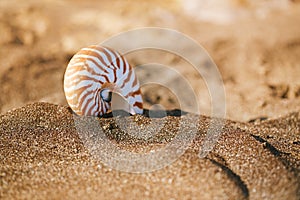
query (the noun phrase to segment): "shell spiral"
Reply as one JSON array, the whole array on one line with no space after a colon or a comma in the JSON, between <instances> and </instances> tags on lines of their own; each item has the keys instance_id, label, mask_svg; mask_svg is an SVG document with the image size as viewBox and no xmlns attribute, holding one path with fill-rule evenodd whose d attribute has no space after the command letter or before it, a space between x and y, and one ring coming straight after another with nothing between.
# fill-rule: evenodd
<instances>
[{"instance_id":1,"label":"shell spiral","mask_svg":"<svg viewBox=\"0 0 300 200\"><path fill-rule=\"evenodd\" d=\"M107 47L97 45L93 45L82 49L73 56L67 67L64 78L64 90L67 102L73 111L78 115L95 116L101 116L111 109L111 92L120 94L128 103L130 107L129 109L131 114L141 114L143 111L143 103L138 80L133 69L121 54Z\"/></svg>"}]
</instances>

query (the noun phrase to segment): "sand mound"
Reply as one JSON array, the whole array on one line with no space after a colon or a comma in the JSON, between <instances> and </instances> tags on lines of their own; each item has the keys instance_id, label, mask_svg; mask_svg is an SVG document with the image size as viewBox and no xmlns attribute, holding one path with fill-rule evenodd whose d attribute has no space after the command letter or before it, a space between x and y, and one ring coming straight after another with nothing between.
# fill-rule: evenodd
<instances>
[{"instance_id":1,"label":"sand mound","mask_svg":"<svg viewBox=\"0 0 300 200\"><path fill-rule=\"evenodd\" d=\"M173 198L190 199L297 199L299 195L300 165L299 130L300 116L297 112L276 120L269 120L258 123L241 123L230 121L226 121L220 138L212 151L205 158L199 159L198 153L206 133L210 118L202 116L198 117L197 136L184 154L172 164L160 170L144 173L128 173L106 167L100 160L95 159L81 138L72 113L67 107L44 103L34 103L8 112L0 117L0 148L1 162L0 169L1 181L0 194L3 199L33 199L59 198L118 199L140 198L155 199L169 199ZM158 135L144 140L131 138L121 129L122 121L117 126L115 119L133 120L137 117L139 126L146 126L150 119L146 116L122 116L101 118L96 120L104 127L109 127L105 133L117 145L131 151L139 151L149 148L155 151L170 142L176 126L182 119L182 128L187 127L194 122L192 114L185 113L181 116L169 114L168 116L155 118L156 123L163 121L167 123L158 131ZM93 130L90 135L97 143L101 143L97 131ZM84 121L89 119L80 118L79 120Z\"/></svg>"}]
</instances>

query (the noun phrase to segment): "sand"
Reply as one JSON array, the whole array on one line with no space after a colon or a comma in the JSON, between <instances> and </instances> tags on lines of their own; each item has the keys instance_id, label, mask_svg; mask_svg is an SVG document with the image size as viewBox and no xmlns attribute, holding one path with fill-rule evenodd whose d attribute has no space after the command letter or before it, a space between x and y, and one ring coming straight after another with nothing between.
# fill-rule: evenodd
<instances>
[{"instance_id":1,"label":"sand","mask_svg":"<svg viewBox=\"0 0 300 200\"><path fill-rule=\"evenodd\" d=\"M11 111L0 117L1 173L1 197L5 199L43 199L47 198L88 199L126 199L130 198L139 199L258 199L298 199L300 174L299 129L300 118L297 112L276 120L270 120L256 124L226 121L221 136L211 152L204 158L197 157L206 133L210 118L198 115L197 135L184 154L173 163L159 170L143 173L130 173L113 169L91 155L91 151L79 136L83 133L76 129L72 112L67 107L44 103L35 103ZM108 133L110 138L118 145L131 151L141 151L141 146L145 149L149 148L155 150L161 148L169 142L158 138L168 138L170 133L177 131L169 127L175 127L178 120L183 122L182 128L189 125L185 123L194 117L190 114L185 114L181 116L166 116L157 120L169 120L157 134L146 140L135 139L127 134L115 124L115 117L99 118L99 123L103 126L110 126ZM150 119L146 116L139 116L139 126L147 125ZM99 131L94 130L90 133L94 136L93 142L99 143L104 142L98 137ZM124 116L125 119L134 120L132 116ZM87 121L84 117L81 121ZM120 120L119 126L123 126ZM285 134L289 130L289 135Z\"/></svg>"},{"instance_id":2,"label":"sand","mask_svg":"<svg viewBox=\"0 0 300 200\"><path fill-rule=\"evenodd\" d=\"M300 3L285 0L281 1L288 2L288 6L279 7L276 0L271 0L264 5L259 1L242 1L230 0L226 3L218 5L217 1L211 2L212 10L207 9L209 20L200 20L196 11L185 10L190 0L184 3L180 1L144 1L139 4L129 1L115 1L112 5L110 1L95 1L91 0L83 2L57 1L44 3L32 0L24 2L3 0L0 5L0 60L0 92L5 95L0 95L0 112L4 113L10 109L19 107L31 102L44 101L59 104L66 105L63 89L63 75L69 60L80 48L100 43L117 34L133 29L145 27L159 27L175 29L198 42L209 54L218 67L224 83L226 98L226 118L245 122L259 117L276 118L300 109L300 81L299 77L300 29L298 25L300 21ZM178 70L181 75L187 79L194 90L200 107L201 113L210 116L211 112L210 95L202 78L197 72L180 57L160 51L140 51L125 55L129 62L138 69L138 65L155 62L166 65L173 69ZM142 87L146 109L155 104L161 104L167 109L179 109L178 100L165 89L154 85ZM219 23L218 17L227 18L219 11L226 11L237 14L228 23ZM178 83L177 77L165 76L166 87L170 88ZM187 50L188 53L197 57L193 51ZM140 72L141 79L148 78ZM202 10L205 7L199 5Z\"/></svg>"},{"instance_id":3,"label":"sand","mask_svg":"<svg viewBox=\"0 0 300 200\"><path fill-rule=\"evenodd\" d=\"M257 1L243 0L211 1L205 5L192 0L178 1L141 1L137 4L133 1L72 1L0 0L0 144L0 199L300 199L300 181L300 64L299 60L300 50L300 1L281 0ZM165 87L150 85L141 87L145 109L150 109L152 105L161 104L168 112L155 112L155 118L149 118L149 111L145 110L145 115L131 116L122 111L99 118L79 118L73 115L66 102L63 90L63 75L70 58L82 47L100 43L112 36L131 29L151 26L169 28L183 33L192 38L202 46L216 64L221 74L226 96L226 112L224 126L219 137L211 137L207 140L210 122L219 119L211 118L212 114L210 94L202 77L180 56L159 51L141 50L125 56L135 69L141 82L146 82L159 74L165 81ZM178 78L154 71L152 76L140 69L140 65L153 62L162 64L178 71L194 89L201 113L181 112L186 107L180 107L180 100L189 102L189 94L179 99L168 89L175 87L182 91L186 90L182 85L178 85ZM128 157L120 158L120 153L104 145L111 144L128 152L140 154L155 153L177 140L176 150L151 162L128 162ZM217 138L216 145L200 159L198 153ZM186 49L186 54L198 57L193 50ZM160 166L166 160L175 162ZM121 169L110 166L121 163ZM161 170L146 171L157 166ZM133 41L125 41L124 45L130 45ZM133 169L141 173L127 173Z\"/></svg>"}]
</instances>

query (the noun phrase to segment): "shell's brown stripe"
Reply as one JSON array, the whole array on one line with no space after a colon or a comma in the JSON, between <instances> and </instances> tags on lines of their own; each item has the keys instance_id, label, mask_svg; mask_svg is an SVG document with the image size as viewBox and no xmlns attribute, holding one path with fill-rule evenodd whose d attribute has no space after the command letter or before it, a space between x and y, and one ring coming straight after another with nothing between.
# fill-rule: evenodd
<instances>
[{"instance_id":1,"label":"shell's brown stripe","mask_svg":"<svg viewBox=\"0 0 300 200\"><path fill-rule=\"evenodd\" d=\"M122 58L117 58L116 61L117 65L120 70L121 66L120 68L121 64L120 59Z\"/></svg>"},{"instance_id":2,"label":"shell's brown stripe","mask_svg":"<svg viewBox=\"0 0 300 200\"><path fill-rule=\"evenodd\" d=\"M119 69L123 68L124 66L122 65L125 65L126 61L125 61L123 56L119 55L115 55L117 56L116 61L118 68ZM122 64L121 62L122 60Z\"/></svg>"},{"instance_id":3,"label":"shell's brown stripe","mask_svg":"<svg viewBox=\"0 0 300 200\"><path fill-rule=\"evenodd\" d=\"M106 70L103 70L104 73L103 74L101 74L98 73L94 71L92 75L96 75L104 77L107 82L109 82L109 78L105 75L104 74L105 72L107 74L110 73ZM92 62L98 67L102 70L102 67L92 59L87 58L89 59L86 60L90 60Z\"/></svg>"},{"instance_id":4,"label":"shell's brown stripe","mask_svg":"<svg viewBox=\"0 0 300 200\"><path fill-rule=\"evenodd\" d=\"M103 82L98 79L94 78L90 76L84 75L80 75L80 79L77 78L79 77L74 77L70 79L69 80L69 84L65 84L66 87L69 88L73 86L75 85L73 84L78 84L82 81L87 80L91 80L95 82L96 83L104 84L103 83ZM76 80L77 79L79 80Z\"/></svg>"},{"instance_id":5,"label":"shell's brown stripe","mask_svg":"<svg viewBox=\"0 0 300 200\"><path fill-rule=\"evenodd\" d=\"M86 61L90 61L95 65L99 68L98 69L102 70L104 73L108 73L108 71L106 69L93 59L91 58L86 58ZM90 67L91 68L86 69L90 72L91 71L93 71L93 74L98 74L99 75L94 69Z\"/></svg>"},{"instance_id":6,"label":"shell's brown stripe","mask_svg":"<svg viewBox=\"0 0 300 200\"><path fill-rule=\"evenodd\" d=\"M75 66L69 65L70 68L67 72L66 70L65 76L69 77L70 76L71 76L78 71L81 71L83 67L81 66Z\"/></svg>"},{"instance_id":7,"label":"shell's brown stripe","mask_svg":"<svg viewBox=\"0 0 300 200\"><path fill-rule=\"evenodd\" d=\"M78 57L83 56L89 56L87 57L81 57L87 60L91 61L95 64L96 64L98 68L102 70L107 72L106 68L109 68L110 65L107 64L102 57L95 52L94 52L90 50L81 50L81 51L77 53L77 55ZM100 65L101 62L102 65ZM99 60L96 60L97 59ZM99 62L100 60L100 63Z\"/></svg>"},{"instance_id":8,"label":"shell's brown stripe","mask_svg":"<svg viewBox=\"0 0 300 200\"><path fill-rule=\"evenodd\" d=\"M131 86L132 88L136 86L138 83L138 81L136 77L134 77L134 80Z\"/></svg>"},{"instance_id":9,"label":"shell's brown stripe","mask_svg":"<svg viewBox=\"0 0 300 200\"><path fill-rule=\"evenodd\" d=\"M95 48L93 49L98 52L97 56L102 63L106 66L110 68L111 68L115 67L112 65L112 59L110 55L104 50L106 49L100 48L101 49ZM105 61L102 55L101 57L99 54L104 54L107 58L108 63L106 62Z\"/></svg>"},{"instance_id":10,"label":"shell's brown stripe","mask_svg":"<svg viewBox=\"0 0 300 200\"><path fill-rule=\"evenodd\" d=\"M90 58L86 58L87 61L91 61L92 63L98 67L98 69L102 70L104 73L108 73L108 71L96 61L94 59ZM99 74L93 69L89 69L93 71L94 71L95 74Z\"/></svg>"},{"instance_id":11,"label":"shell's brown stripe","mask_svg":"<svg viewBox=\"0 0 300 200\"><path fill-rule=\"evenodd\" d=\"M98 100L99 101L95 101L95 111L92 112L92 110L89 112L91 112L90 116L99 116L99 115L101 116L103 112L104 115L105 110L103 106L102 101ZM91 108L94 109L94 107Z\"/></svg>"},{"instance_id":12,"label":"shell's brown stripe","mask_svg":"<svg viewBox=\"0 0 300 200\"><path fill-rule=\"evenodd\" d=\"M73 106L74 104L77 108L78 109L82 111L83 111L85 110L81 108L83 108L82 105L83 107L83 102L84 102L87 95L88 95L90 94L85 94L84 97L79 100L80 99L76 99L80 97L79 96L83 93L79 93L77 98L74 99L74 97L72 101L71 98L69 97L71 102L73 103Z\"/></svg>"},{"instance_id":13,"label":"shell's brown stripe","mask_svg":"<svg viewBox=\"0 0 300 200\"><path fill-rule=\"evenodd\" d=\"M106 56L110 62L111 64L120 69L121 66L119 64L115 65L114 64L117 60L118 59L123 56L120 55L120 54L113 50L107 47L98 47L97 49L103 52ZM113 56L113 57L109 54L110 52ZM109 52L109 53L107 52L108 50Z\"/></svg>"},{"instance_id":14,"label":"shell's brown stripe","mask_svg":"<svg viewBox=\"0 0 300 200\"><path fill-rule=\"evenodd\" d=\"M113 78L114 78L112 82L114 82L114 84L117 80L117 70L116 67L113 71Z\"/></svg>"},{"instance_id":15,"label":"shell's brown stripe","mask_svg":"<svg viewBox=\"0 0 300 200\"><path fill-rule=\"evenodd\" d=\"M124 64L123 65L124 70L123 68L123 74L125 74L127 70L128 67L130 71L130 69L131 67L125 59L124 57L121 57L122 60Z\"/></svg>"},{"instance_id":16,"label":"shell's brown stripe","mask_svg":"<svg viewBox=\"0 0 300 200\"><path fill-rule=\"evenodd\" d=\"M138 90L131 92L130 92L125 96L123 97L128 98L130 96L142 95L141 94L141 92L139 88Z\"/></svg>"},{"instance_id":17,"label":"shell's brown stripe","mask_svg":"<svg viewBox=\"0 0 300 200\"><path fill-rule=\"evenodd\" d=\"M132 73L132 69L130 70L129 71L126 78L123 82L121 86L119 87L123 88L125 88L123 87L127 84L126 83L130 81Z\"/></svg>"},{"instance_id":18,"label":"shell's brown stripe","mask_svg":"<svg viewBox=\"0 0 300 200\"><path fill-rule=\"evenodd\" d=\"M114 83L106 82L102 85L101 89L105 88L112 89L116 86Z\"/></svg>"},{"instance_id":19,"label":"shell's brown stripe","mask_svg":"<svg viewBox=\"0 0 300 200\"><path fill-rule=\"evenodd\" d=\"M87 101L87 97L91 94L93 93L93 91L89 91L91 92L88 92L84 95L79 103L80 107L81 107L83 112L85 113L89 113L85 111L87 110L87 108L92 101L93 103L92 108L95 106L96 102L94 101L95 95L89 99Z\"/></svg>"},{"instance_id":20,"label":"shell's brown stripe","mask_svg":"<svg viewBox=\"0 0 300 200\"><path fill-rule=\"evenodd\" d=\"M139 107L137 108L143 109L143 105L142 102L136 102L132 105L137 107Z\"/></svg>"},{"instance_id":21,"label":"shell's brown stripe","mask_svg":"<svg viewBox=\"0 0 300 200\"><path fill-rule=\"evenodd\" d=\"M79 52L78 51L77 56L78 56L83 59L84 59L84 63L87 60L91 61L91 63L92 61L94 65L95 64L98 68L106 73L108 73L108 71L103 67L104 66L108 68L109 68L109 65L107 65L102 57L97 54L98 53L91 51L83 50ZM84 57L80 57L80 56L84 56L86 55L95 57L101 61L101 62L103 66L102 67L97 61L90 57L88 58Z\"/></svg>"},{"instance_id":22,"label":"shell's brown stripe","mask_svg":"<svg viewBox=\"0 0 300 200\"><path fill-rule=\"evenodd\" d=\"M73 57L70 63L68 64L71 65L73 68L72 64L73 65L77 63L80 62L84 63L86 59L87 58L81 57ZM75 54L78 55L78 54L79 53Z\"/></svg>"},{"instance_id":23,"label":"shell's brown stripe","mask_svg":"<svg viewBox=\"0 0 300 200\"><path fill-rule=\"evenodd\" d=\"M92 62L98 67L106 73L108 73L108 71L106 70L94 60L90 58L86 58L86 60L88 60ZM117 71L116 73L117 67L113 65L110 66L114 66L113 69L114 76L112 77L114 78L113 81L114 82L118 81L117 80ZM104 60L96 53L91 51L88 52L92 52L88 55L97 56L97 58ZM111 62L111 64L113 64L112 61L113 60L109 54L105 52L105 54L108 58L109 62ZM108 77L106 76L102 76L107 80L105 81L109 81ZM89 71L92 73L90 69ZM94 72L93 75L95 75ZM104 49L103 50L104 52Z\"/></svg>"},{"instance_id":24,"label":"shell's brown stripe","mask_svg":"<svg viewBox=\"0 0 300 200\"><path fill-rule=\"evenodd\" d=\"M90 58L85 58L79 57L77 58L79 62L85 63L86 64L82 65L77 66L73 64L77 64L76 63L72 63L73 65L70 65L71 69L66 72L66 76L71 76L75 71L75 73L83 70L87 70L91 75L100 76L104 77L106 80L107 82L108 80L107 76L106 76L102 74L97 73L95 70L90 67L83 68L88 64L86 62L87 60L92 62L101 70L105 73L108 73L108 71L101 66L94 60Z\"/></svg>"},{"instance_id":25,"label":"shell's brown stripe","mask_svg":"<svg viewBox=\"0 0 300 200\"><path fill-rule=\"evenodd\" d=\"M92 111L91 113L92 109L96 106L95 103L97 102L95 102L93 97L88 100L87 101L83 108L83 111L88 115L92 115ZM88 111L87 109L88 107L91 102L94 102L90 108L89 109Z\"/></svg>"},{"instance_id":26,"label":"shell's brown stripe","mask_svg":"<svg viewBox=\"0 0 300 200\"><path fill-rule=\"evenodd\" d=\"M103 74L100 74L91 69L88 69L87 71L91 73L91 75L98 76L103 76L101 77L105 78L106 81L109 82L109 79L108 78L104 73L108 73L108 71L104 70L102 70L102 67L96 62L92 59L88 58L85 60L88 60L92 62L100 69L104 72ZM82 70L86 70L86 69L80 69ZM101 82L99 81L98 81L96 82Z\"/></svg>"},{"instance_id":27,"label":"shell's brown stripe","mask_svg":"<svg viewBox=\"0 0 300 200\"><path fill-rule=\"evenodd\" d=\"M75 72L83 69L84 65L85 67L86 58L75 58L79 61L74 63L75 62L73 62L68 65L68 70L65 72L71 75ZM83 63L79 65L78 64L78 63Z\"/></svg>"},{"instance_id":28,"label":"shell's brown stripe","mask_svg":"<svg viewBox=\"0 0 300 200\"><path fill-rule=\"evenodd\" d=\"M97 50L100 54L100 52L104 54L107 58L108 62L109 60L109 65L113 65L113 63L117 57L114 53L114 52L109 49L110 48L105 47L105 48L103 47L97 46L99 47L95 46L97 47L93 49ZM107 52L108 51L113 54L114 54L114 57L113 57ZM106 52L106 48L108 50Z\"/></svg>"},{"instance_id":29,"label":"shell's brown stripe","mask_svg":"<svg viewBox=\"0 0 300 200\"><path fill-rule=\"evenodd\" d=\"M81 103L79 104L82 109L83 113L88 114L86 111L87 109L87 107L92 100L92 98L88 100L87 100L85 105L82 104L84 103ZM85 100L85 99L84 98L84 100Z\"/></svg>"},{"instance_id":30,"label":"shell's brown stripe","mask_svg":"<svg viewBox=\"0 0 300 200\"><path fill-rule=\"evenodd\" d=\"M92 80L101 84L102 82L99 80L89 76L85 75L81 75L78 77L75 76L71 78L68 78L68 82L66 83L65 84L65 88L69 89L74 88L75 90L75 85L80 84L80 82L87 80Z\"/></svg>"},{"instance_id":31,"label":"shell's brown stripe","mask_svg":"<svg viewBox=\"0 0 300 200\"><path fill-rule=\"evenodd\" d=\"M75 90L78 97L79 98L82 93L93 85L89 84L89 85L79 88ZM79 104L77 103L81 104L81 102L77 102L80 100L78 99L76 100L76 104ZM67 95L70 97L71 97L73 93L69 94L71 95ZM81 100L82 101L85 99L83 98Z\"/></svg>"},{"instance_id":32,"label":"shell's brown stripe","mask_svg":"<svg viewBox=\"0 0 300 200\"><path fill-rule=\"evenodd\" d=\"M73 87L75 87L73 86L79 82L77 81L71 81L73 82L69 81L68 82L64 84L64 87L69 90Z\"/></svg>"},{"instance_id":33,"label":"shell's brown stripe","mask_svg":"<svg viewBox=\"0 0 300 200\"><path fill-rule=\"evenodd\" d=\"M82 66L74 66L68 65L68 69L65 73L66 78L67 77L71 76L78 71L82 69Z\"/></svg>"},{"instance_id":34,"label":"shell's brown stripe","mask_svg":"<svg viewBox=\"0 0 300 200\"><path fill-rule=\"evenodd\" d=\"M121 64L120 59L124 59L123 58L120 54L115 51L114 51L107 47L103 48L105 47L97 47L96 49L99 51L103 52L105 54L109 61L112 66L114 66L113 72L114 74L113 78L114 78L113 82L116 82L118 78L117 75L117 70L123 67L122 65L121 67ZM113 57L107 52L108 50L113 56ZM124 66L124 61L123 64Z\"/></svg>"}]
</instances>

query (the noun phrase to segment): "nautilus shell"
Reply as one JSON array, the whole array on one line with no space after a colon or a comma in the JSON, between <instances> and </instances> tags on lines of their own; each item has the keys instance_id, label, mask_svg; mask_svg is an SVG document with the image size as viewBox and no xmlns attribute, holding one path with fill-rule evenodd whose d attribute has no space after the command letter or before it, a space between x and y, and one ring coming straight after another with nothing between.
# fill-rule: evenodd
<instances>
[{"instance_id":1,"label":"nautilus shell","mask_svg":"<svg viewBox=\"0 0 300 200\"><path fill-rule=\"evenodd\" d=\"M64 90L67 101L72 110L78 115L93 116L101 116L111 110L112 93L116 93L123 97L128 102L129 108L129 112L132 114L140 114L143 112L142 99L138 80L133 69L126 60L126 59L117 52L107 47L97 45L93 45L82 49L73 56L67 67L64 78Z\"/></svg>"}]
</instances>

